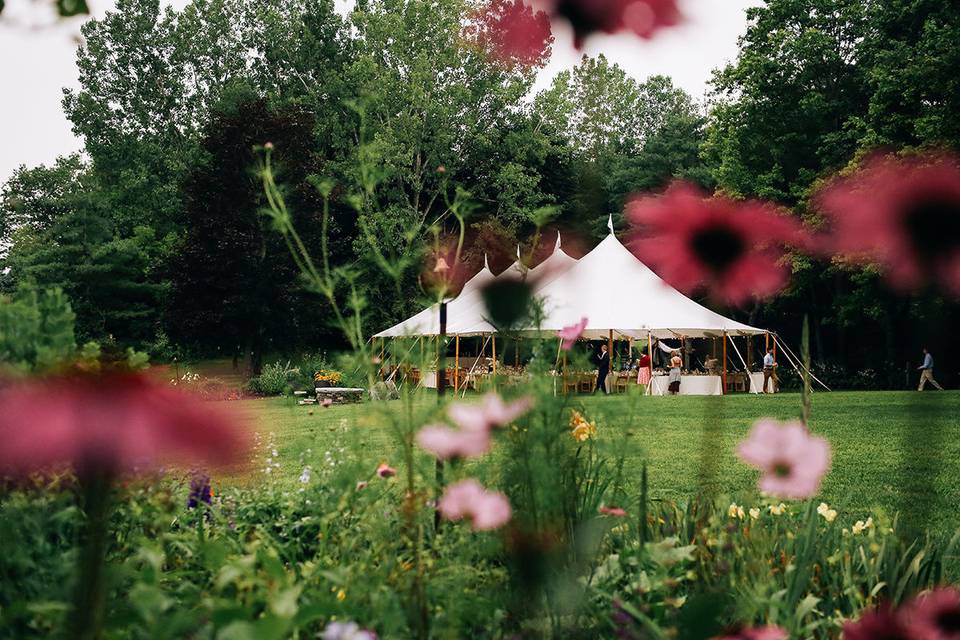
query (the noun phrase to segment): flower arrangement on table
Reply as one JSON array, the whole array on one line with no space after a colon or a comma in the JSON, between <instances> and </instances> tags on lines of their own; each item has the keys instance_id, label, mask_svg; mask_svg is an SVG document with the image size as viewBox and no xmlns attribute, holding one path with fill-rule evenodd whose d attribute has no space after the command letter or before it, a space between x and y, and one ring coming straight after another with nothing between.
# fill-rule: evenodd
<instances>
[{"instance_id":1,"label":"flower arrangement on table","mask_svg":"<svg viewBox=\"0 0 960 640\"><path fill-rule=\"evenodd\" d=\"M343 375L339 372L325 369L321 369L314 374L314 381L317 383L327 383L322 386L334 386L340 383Z\"/></svg>"}]
</instances>

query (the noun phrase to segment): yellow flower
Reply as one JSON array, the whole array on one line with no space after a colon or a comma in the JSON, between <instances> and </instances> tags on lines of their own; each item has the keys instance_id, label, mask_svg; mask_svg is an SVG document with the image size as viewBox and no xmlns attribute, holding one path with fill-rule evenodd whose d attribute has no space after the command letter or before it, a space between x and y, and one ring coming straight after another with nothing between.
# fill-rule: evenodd
<instances>
[{"instance_id":1,"label":"yellow flower","mask_svg":"<svg viewBox=\"0 0 960 640\"><path fill-rule=\"evenodd\" d=\"M751 519L756 520L758 519L761 513L760 509L755 507L750 509L749 512Z\"/></svg>"},{"instance_id":2,"label":"yellow flower","mask_svg":"<svg viewBox=\"0 0 960 640\"><path fill-rule=\"evenodd\" d=\"M783 515L786 511L787 506L782 502L778 505L770 505L769 510L772 515L778 516Z\"/></svg>"},{"instance_id":3,"label":"yellow flower","mask_svg":"<svg viewBox=\"0 0 960 640\"><path fill-rule=\"evenodd\" d=\"M828 504L824 502L821 502L817 509L817 513L823 517L828 523L833 522L837 515L837 511L830 508Z\"/></svg>"},{"instance_id":4,"label":"yellow flower","mask_svg":"<svg viewBox=\"0 0 960 640\"><path fill-rule=\"evenodd\" d=\"M597 429L595 423L589 422L578 411L572 411L570 421L571 435L576 441L581 442L588 440L596 435Z\"/></svg>"},{"instance_id":5,"label":"yellow flower","mask_svg":"<svg viewBox=\"0 0 960 640\"><path fill-rule=\"evenodd\" d=\"M741 520L745 518L745 512L742 506L737 505L736 503L732 503L728 509L728 516L731 518L737 518Z\"/></svg>"},{"instance_id":6,"label":"yellow flower","mask_svg":"<svg viewBox=\"0 0 960 640\"><path fill-rule=\"evenodd\" d=\"M866 521L858 521L854 524L852 528L852 532L854 535L858 535L873 526L873 522L872 517L868 517Z\"/></svg>"},{"instance_id":7,"label":"yellow flower","mask_svg":"<svg viewBox=\"0 0 960 640\"><path fill-rule=\"evenodd\" d=\"M337 601L341 602L345 600L346 596L346 594L345 590L341 588L337 591L336 597Z\"/></svg>"}]
</instances>

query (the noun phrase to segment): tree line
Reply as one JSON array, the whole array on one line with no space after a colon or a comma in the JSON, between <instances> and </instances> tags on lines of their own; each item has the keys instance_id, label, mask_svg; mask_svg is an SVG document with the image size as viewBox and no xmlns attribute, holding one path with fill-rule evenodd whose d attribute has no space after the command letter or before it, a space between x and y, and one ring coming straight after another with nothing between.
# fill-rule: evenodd
<instances>
[{"instance_id":1,"label":"tree line","mask_svg":"<svg viewBox=\"0 0 960 640\"><path fill-rule=\"evenodd\" d=\"M404 275L399 293L377 268L377 256L401 256L411 244L426 242L423 229L445 226L453 190L467 192L471 203L467 260L478 269L486 253L495 269L508 265L548 211L553 225L589 244L603 236L611 212L621 229L623 204L635 192L656 191L677 177L736 196L772 198L816 225L808 198L820 180L849 166L874 148L956 147L960 144L959 9L948 0L773 0L751 11L737 60L715 72L707 98L699 102L660 75L637 81L602 56L586 58L537 95L531 95L534 79L549 57L549 47L523 62L498 60L486 51L476 3L463 0L363 0L345 17L327 0L196 0L177 12L155 0L121 0L114 11L85 25L78 55L80 89L65 91L63 107L84 145L84 154L17 171L0 192L3 289L60 287L72 303L78 337L146 349L161 359L181 353L243 357L257 371L265 353L336 343L338 336L322 298L306 291L283 240L260 212L265 203L255 171L257 147L269 142L295 225L310 248L319 247L321 209L330 206L329 259L351 273L366 301L366 328L374 332L409 314L420 293L417 261L399 262ZM907 300L891 294L874 270L797 257L790 289L774 301L726 313L794 335L804 312L812 317L814 358L880 372L877 384L899 387L918 325L957 319L957 306L933 296Z\"/></svg>"}]
</instances>

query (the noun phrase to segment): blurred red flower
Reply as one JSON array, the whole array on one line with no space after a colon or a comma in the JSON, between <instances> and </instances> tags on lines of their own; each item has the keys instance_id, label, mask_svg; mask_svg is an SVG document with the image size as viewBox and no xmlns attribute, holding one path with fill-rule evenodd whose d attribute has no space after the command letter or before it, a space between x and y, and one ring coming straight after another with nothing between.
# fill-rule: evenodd
<instances>
[{"instance_id":1,"label":"blurred red flower","mask_svg":"<svg viewBox=\"0 0 960 640\"><path fill-rule=\"evenodd\" d=\"M768 625L761 627L747 627L743 626L727 632L723 635L718 637L717 640L788 640L789 634L781 627L773 625Z\"/></svg>"},{"instance_id":2,"label":"blurred red flower","mask_svg":"<svg viewBox=\"0 0 960 640\"><path fill-rule=\"evenodd\" d=\"M960 640L960 591L952 587L942 587L916 597L904 611L907 623L914 637L918 640Z\"/></svg>"},{"instance_id":3,"label":"blurred red flower","mask_svg":"<svg viewBox=\"0 0 960 640\"><path fill-rule=\"evenodd\" d=\"M0 393L0 473L22 476L35 472L70 467L79 473L90 471L117 473L153 470L163 465L212 467L237 464L246 458L250 434L240 427L219 407L137 373L113 373L100 376L66 376L15 383Z\"/></svg>"},{"instance_id":4,"label":"blurred red flower","mask_svg":"<svg viewBox=\"0 0 960 640\"><path fill-rule=\"evenodd\" d=\"M901 618L890 607L884 607L867 611L856 621L846 622L843 627L843 640L911 640L915 637L903 622Z\"/></svg>"},{"instance_id":5,"label":"blurred red flower","mask_svg":"<svg viewBox=\"0 0 960 640\"><path fill-rule=\"evenodd\" d=\"M527 5L523 0L492 0L475 14L474 24L469 28L468 33L475 34L475 39L481 48L498 61L509 64L516 63L529 66L541 66L550 55L550 47L553 42L549 16L543 11Z\"/></svg>"},{"instance_id":6,"label":"blurred red flower","mask_svg":"<svg viewBox=\"0 0 960 640\"><path fill-rule=\"evenodd\" d=\"M638 197L627 205L626 214L634 227L630 245L633 252L670 284L686 294L705 288L713 298L720 302L739 306L750 298L764 298L776 293L787 284L790 275L784 262L786 246L806 247L810 245L809 237L800 223L770 204L757 201L737 201L724 197L708 197L695 186L676 181L663 195Z\"/></svg>"},{"instance_id":7,"label":"blurred red flower","mask_svg":"<svg viewBox=\"0 0 960 640\"><path fill-rule=\"evenodd\" d=\"M814 201L828 216L832 226L831 234L824 243L825 250L843 254L859 261L879 263L885 270L892 287L902 290L915 290L934 283L952 295L960 295L960 159L945 155L925 155L908 158L877 156L867 161L861 170L850 176L835 180L817 194Z\"/></svg>"},{"instance_id":8,"label":"blurred red flower","mask_svg":"<svg viewBox=\"0 0 960 640\"><path fill-rule=\"evenodd\" d=\"M550 14L568 20L573 30L575 47L581 48L586 38L597 32L611 34L623 31L629 31L645 39L651 38L661 29L679 24L683 18L675 0L546 0L544 4L550 8Z\"/></svg>"}]
</instances>

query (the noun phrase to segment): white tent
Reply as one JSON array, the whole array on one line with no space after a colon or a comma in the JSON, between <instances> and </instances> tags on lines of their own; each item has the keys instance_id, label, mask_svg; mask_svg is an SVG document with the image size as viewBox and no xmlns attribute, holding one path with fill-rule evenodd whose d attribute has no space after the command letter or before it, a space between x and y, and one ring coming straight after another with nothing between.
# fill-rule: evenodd
<instances>
[{"instance_id":1,"label":"white tent","mask_svg":"<svg viewBox=\"0 0 960 640\"><path fill-rule=\"evenodd\" d=\"M448 303L448 335L472 336L496 333L496 329L486 319L481 292L482 286L496 278L524 278L532 283L533 295L543 303L544 315L538 328L530 327L529 332L555 332L586 317L588 323L584 338L602 339L614 336L637 338L656 338L742 336L764 334L763 330L729 319L693 301L666 283L631 253L616 237L611 228L611 233L587 255L578 261L562 251L559 235L553 253L535 268L526 271L518 261L495 278L486 266L465 284L461 293ZM435 335L439 334L438 305L434 305L373 337L386 337Z\"/></svg>"}]
</instances>

